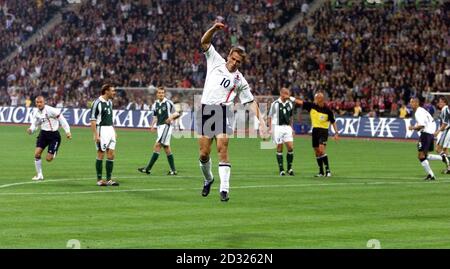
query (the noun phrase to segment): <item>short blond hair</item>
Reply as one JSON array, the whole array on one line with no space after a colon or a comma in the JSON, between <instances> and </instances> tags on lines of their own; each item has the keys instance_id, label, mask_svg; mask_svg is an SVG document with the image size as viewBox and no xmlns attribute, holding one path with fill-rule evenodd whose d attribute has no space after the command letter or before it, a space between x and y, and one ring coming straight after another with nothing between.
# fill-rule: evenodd
<instances>
[{"instance_id":1,"label":"short blond hair","mask_svg":"<svg viewBox=\"0 0 450 269\"><path fill-rule=\"evenodd\" d=\"M229 55L230 55L234 52L237 52L243 59L244 62L246 58L247 56L247 55L244 48L235 46L230 49Z\"/></svg>"}]
</instances>

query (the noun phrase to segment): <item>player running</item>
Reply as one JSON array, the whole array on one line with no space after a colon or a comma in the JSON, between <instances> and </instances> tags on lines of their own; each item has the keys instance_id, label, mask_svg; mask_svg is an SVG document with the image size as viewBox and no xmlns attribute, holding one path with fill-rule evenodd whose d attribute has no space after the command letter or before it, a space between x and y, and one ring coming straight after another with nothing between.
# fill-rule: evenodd
<instances>
[{"instance_id":1,"label":"player running","mask_svg":"<svg viewBox=\"0 0 450 269\"><path fill-rule=\"evenodd\" d=\"M48 146L48 151L46 159L49 163L55 158L61 143L61 137L58 129L60 124L64 130L68 139L72 138L69 124L62 114L59 109L54 108L45 104L45 100L43 96L38 96L35 100L35 102L37 109L32 116L31 126L27 130L28 134L32 134L39 126L41 130L37 139L35 151L35 167L37 175L32 178L32 180L39 181L44 179L42 168L41 156L44 149Z\"/></svg>"}]
</instances>

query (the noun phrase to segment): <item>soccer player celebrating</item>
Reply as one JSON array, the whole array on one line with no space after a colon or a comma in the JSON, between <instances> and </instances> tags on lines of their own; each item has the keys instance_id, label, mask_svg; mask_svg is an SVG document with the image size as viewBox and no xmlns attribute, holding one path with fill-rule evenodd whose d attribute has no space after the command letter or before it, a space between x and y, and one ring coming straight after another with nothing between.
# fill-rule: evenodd
<instances>
[{"instance_id":1,"label":"soccer player celebrating","mask_svg":"<svg viewBox=\"0 0 450 269\"><path fill-rule=\"evenodd\" d=\"M339 137L338 135L339 131L337 128L334 115L330 108L325 105L325 99L322 91L315 94L313 103L297 99L294 101L299 105L303 105L303 109L304 109L310 113L311 120L313 128L312 131L312 146L314 150L318 166L319 166L319 172L315 177L331 177L331 174L328 157L326 153L326 148L328 137L328 132L330 124L333 126L335 133L334 138L336 141ZM325 172L323 167L325 164Z\"/></svg>"},{"instance_id":2,"label":"soccer player celebrating","mask_svg":"<svg viewBox=\"0 0 450 269\"><path fill-rule=\"evenodd\" d=\"M295 175L292 168L293 156L293 135L292 122L293 112L296 104L295 102L295 98L290 96L290 91L287 87L280 90L280 97L271 104L268 117L269 133L272 133L272 140L277 146L277 159L280 176L286 175L283 163L283 142L287 149L287 173L292 176Z\"/></svg>"},{"instance_id":3,"label":"soccer player celebrating","mask_svg":"<svg viewBox=\"0 0 450 269\"><path fill-rule=\"evenodd\" d=\"M101 88L101 96L94 101L91 110L91 129L93 133L93 138L96 144L97 152L96 166L97 178L97 186L117 186L120 184L112 180L112 174L115 156L116 134L113 125L113 117L112 100L115 96L116 92L114 87L109 84L104 84ZM106 152L107 158L105 167L106 169L106 180L102 180L102 169L105 152Z\"/></svg>"},{"instance_id":4,"label":"soccer player celebrating","mask_svg":"<svg viewBox=\"0 0 450 269\"><path fill-rule=\"evenodd\" d=\"M434 135L436 127L434 120L430 113L419 105L419 100L416 96L410 99L410 105L414 112L414 117L416 121L416 126L409 126L408 129L418 131L420 134L418 145L418 158L421 164L427 173L425 180L435 180L435 176L431 168L427 159L427 155L429 151L433 151L434 143Z\"/></svg>"},{"instance_id":5,"label":"soccer player celebrating","mask_svg":"<svg viewBox=\"0 0 450 269\"><path fill-rule=\"evenodd\" d=\"M448 149L450 146L450 110L448 106L448 101L444 96L440 97L437 105L441 112L439 117L440 121L440 126L433 135L437 138L436 148L436 152L440 155L433 154L429 154L427 158L429 160L442 160L446 166L446 168L444 171L445 174L450 174L450 163L448 157Z\"/></svg>"},{"instance_id":6,"label":"soccer player celebrating","mask_svg":"<svg viewBox=\"0 0 450 269\"><path fill-rule=\"evenodd\" d=\"M228 146L229 136L233 131L231 126L233 113L230 108L235 97L238 96L242 104L249 104L251 110L257 117L260 122L260 129L264 135L266 129L264 120L250 90L250 86L238 69L245 60L246 54L243 48L233 46L229 52L226 60L217 52L211 43L214 33L224 28L224 24L217 22L209 29L205 32L201 40L201 47L206 57L207 63L207 73L203 92L201 100L201 108L197 122L197 130L199 134L200 161L200 165L204 178L204 184L202 192L202 196L207 197L214 180L211 170L211 160L210 156L212 140L215 138L219 159L220 195L221 201L225 202L229 200L231 166L228 155Z\"/></svg>"},{"instance_id":7,"label":"soccer player celebrating","mask_svg":"<svg viewBox=\"0 0 450 269\"><path fill-rule=\"evenodd\" d=\"M153 148L153 153L149 162L147 166L142 168L138 168L138 172L139 171L143 173L150 174L152 168L154 164L157 160L160 153L161 147L163 147L166 153L170 168L168 175L177 175L177 172L175 168L173 153L172 153L170 145L170 141L173 129L172 123L181 116L175 109L173 102L165 98L165 87L158 87L156 93L157 100L155 102L152 106L151 110L154 116L156 117L157 131L158 136Z\"/></svg>"},{"instance_id":8,"label":"soccer player celebrating","mask_svg":"<svg viewBox=\"0 0 450 269\"><path fill-rule=\"evenodd\" d=\"M33 115L30 128L27 129L28 134L32 134L39 126L41 130L37 139L35 151L35 168L37 173L38 174L31 179L37 181L44 179L42 168L41 156L44 149L48 146L48 151L46 159L49 163L55 158L61 142L61 137L58 129L60 123L64 130L68 139L72 138L69 125L61 112L57 109L47 105L45 105L45 100L43 96L38 96L35 100L35 102L37 109Z\"/></svg>"}]
</instances>

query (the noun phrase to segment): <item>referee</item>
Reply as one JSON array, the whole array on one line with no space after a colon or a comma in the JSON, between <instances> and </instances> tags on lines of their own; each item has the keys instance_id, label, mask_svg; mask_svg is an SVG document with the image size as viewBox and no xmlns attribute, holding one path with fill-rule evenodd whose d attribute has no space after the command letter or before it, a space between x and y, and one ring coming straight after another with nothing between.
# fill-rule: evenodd
<instances>
[{"instance_id":1,"label":"referee","mask_svg":"<svg viewBox=\"0 0 450 269\"><path fill-rule=\"evenodd\" d=\"M334 115L330 108L329 109L325 104L323 92L319 92L315 94L313 103L304 101L299 99L294 100L297 105L302 105L304 109L310 113L311 120L313 128L312 131L312 143L319 168L319 174L316 175L316 177L331 177L331 172L330 170L328 157L326 153L326 146L328 138L328 130L331 123L335 131L335 139L338 139L338 134L339 132L336 125ZM324 164L325 166L325 173L324 170Z\"/></svg>"}]
</instances>

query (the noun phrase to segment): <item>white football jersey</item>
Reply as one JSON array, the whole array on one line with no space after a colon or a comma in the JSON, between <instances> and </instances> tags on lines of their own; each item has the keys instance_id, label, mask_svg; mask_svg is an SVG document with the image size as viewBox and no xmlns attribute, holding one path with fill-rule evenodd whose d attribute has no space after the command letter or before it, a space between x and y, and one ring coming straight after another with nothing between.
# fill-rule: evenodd
<instances>
[{"instance_id":1,"label":"white football jersey","mask_svg":"<svg viewBox=\"0 0 450 269\"><path fill-rule=\"evenodd\" d=\"M205 53L207 61L207 73L201 101L202 104L209 105L231 105L233 102L235 97L238 96L242 104L252 102L254 98L250 90L250 86L244 77L238 70L232 73L227 70L225 60L214 48L212 43L209 48Z\"/></svg>"},{"instance_id":2,"label":"white football jersey","mask_svg":"<svg viewBox=\"0 0 450 269\"><path fill-rule=\"evenodd\" d=\"M448 106L447 105L442 108L439 118L441 122L441 124L445 124L447 125L447 129L450 128L450 110Z\"/></svg>"},{"instance_id":3,"label":"white football jersey","mask_svg":"<svg viewBox=\"0 0 450 269\"><path fill-rule=\"evenodd\" d=\"M425 109L421 107L418 107L416 111L414 116L416 121L416 126L424 126L424 128L419 131L424 132L429 134L433 134L436 130L436 125L434 120L430 113Z\"/></svg>"},{"instance_id":4,"label":"white football jersey","mask_svg":"<svg viewBox=\"0 0 450 269\"><path fill-rule=\"evenodd\" d=\"M68 123L64 117L61 113L60 110L47 105L46 104L42 110L35 108L33 114L30 128L33 133L40 125L41 130L48 131L58 131L60 123L66 133L70 133L70 127Z\"/></svg>"}]
</instances>

